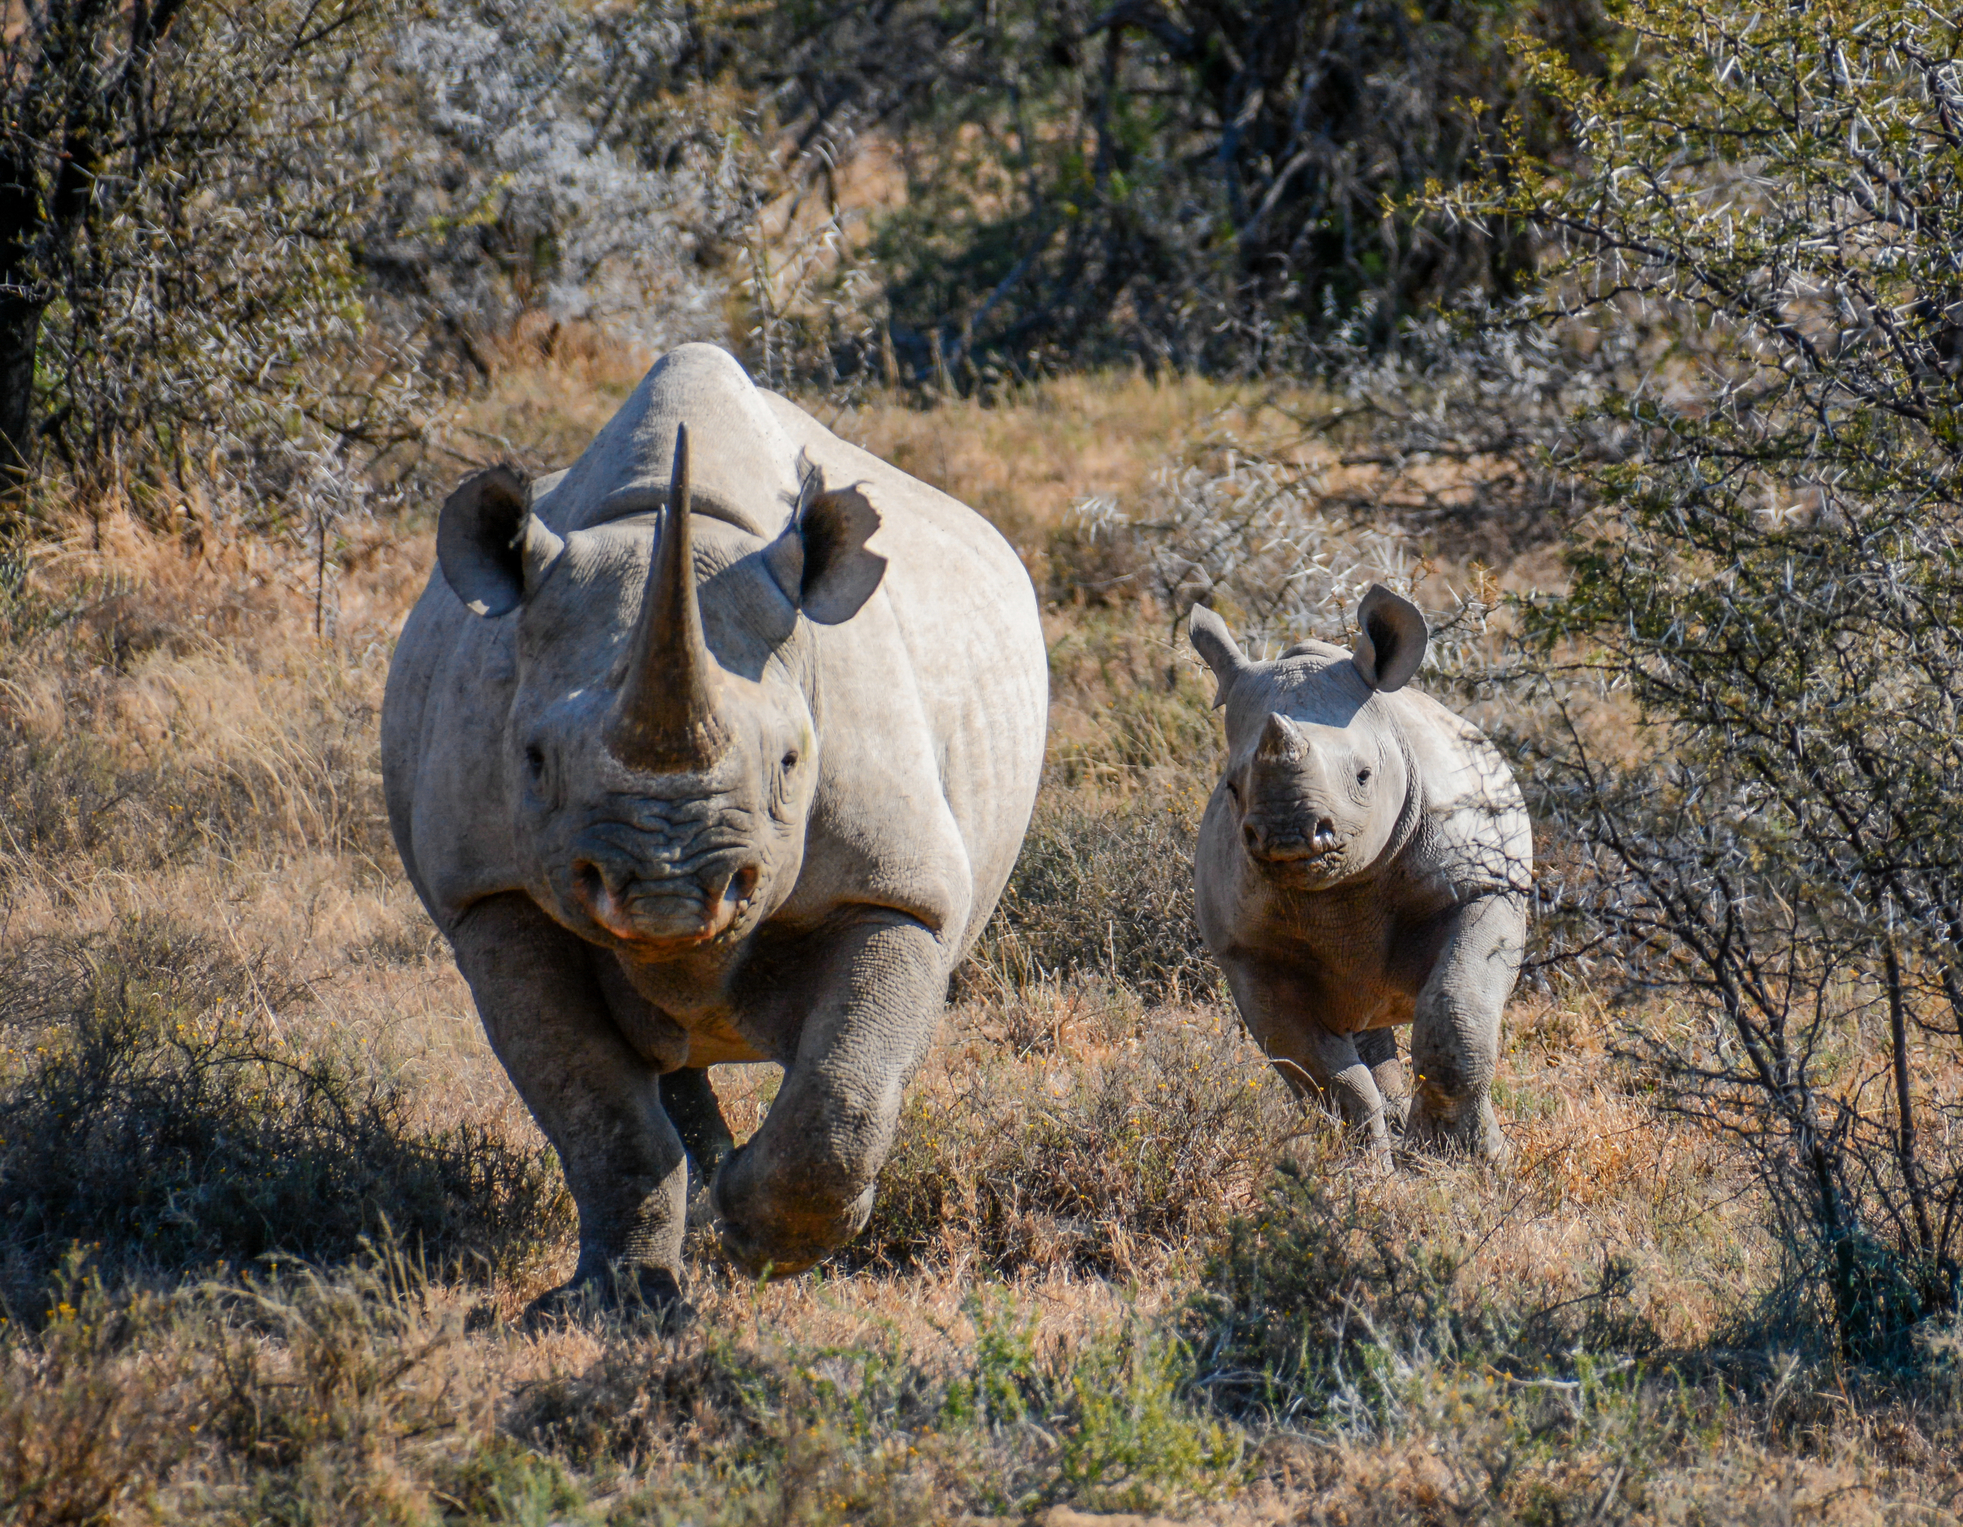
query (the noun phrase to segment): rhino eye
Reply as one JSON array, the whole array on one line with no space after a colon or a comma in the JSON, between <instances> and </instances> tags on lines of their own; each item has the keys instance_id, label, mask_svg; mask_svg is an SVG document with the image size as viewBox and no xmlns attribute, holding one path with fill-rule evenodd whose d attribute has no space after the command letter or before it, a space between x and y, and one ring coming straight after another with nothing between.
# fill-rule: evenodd
<instances>
[{"instance_id":1,"label":"rhino eye","mask_svg":"<svg viewBox=\"0 0 1963 1527\"><path fill-rule=\"evenodd\" d=\"M1239 804L1240 800L1240 793L1237 786L1232 780L1226 781L1226 789L1230 798L1235 804Z\"/></svg>"},{"instance_id":2,"label":"rhino eye","mask_svg":"<svg viewBox=\"0 0 1963 1527\"><path fill-rule=\"evenodd\" d=\"M1367 766L1360 766L1357 771L1356 777L1359 784L1367 783L1371 777L1372 770Z\"/></svg>"},{"instance_id":3,"label":"rhino eye","mask_svg":"<svg viewBox=\"0 0 1963 1527\"><path fill-rule=\"evenodd\" d=\"M799 752L794 748L785 752L781 760L781 766L784 771L788 772L794 768L799 761Z\"/></svg>"},{"instance_id":4,"label":"rhino eye","mask_svg":"<svg viewBox=\"0 0 1963 1527\"><path fill-rule=\"evenodd\" d=\"M546 762L544 752L540 746L535 743L527 746L525 750L525 760L531 779L535 782L543 778Z\"/></svg>"}]
</instances>

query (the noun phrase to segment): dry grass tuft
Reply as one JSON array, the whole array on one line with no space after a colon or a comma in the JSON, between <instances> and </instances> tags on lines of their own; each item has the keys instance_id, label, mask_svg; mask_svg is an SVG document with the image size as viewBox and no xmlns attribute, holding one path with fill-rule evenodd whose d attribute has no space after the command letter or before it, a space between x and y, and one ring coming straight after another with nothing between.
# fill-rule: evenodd
<instances>
[{"instance_id":1,"label":"dry grass tuft","mask_svg":"<svg viewBox=\"0 0 1963 1527\"><path fill-rule=\"evenodd\" d=\"M846 1255L847 1264L904 1269L933 1264L994 1277L1074 1274L1134 1283L1160 1276L1191 1247L1221 1233L1232 1216L1252 1203L1292 1126L1290 1112L1265 1076L1265 1066L1219 1009L1142 1008L1137 1001L1080 987L1069 993L1027 990L985 1007L964 1006L908 1100L900 1140L885 1172L872 1225Z\"/></svg>"}]
</instances>

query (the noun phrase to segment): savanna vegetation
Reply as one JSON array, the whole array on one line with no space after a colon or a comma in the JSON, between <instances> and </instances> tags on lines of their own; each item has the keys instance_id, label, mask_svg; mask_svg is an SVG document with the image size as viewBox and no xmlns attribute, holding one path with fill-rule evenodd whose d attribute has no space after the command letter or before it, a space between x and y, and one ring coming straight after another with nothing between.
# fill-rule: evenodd
<instances>
[{"instance_id":1,"label":"savanna vegetation","mask_svg":"<svg viewBox=\"0 0 1963 1527\"><path fill-rule=\"evenodd\" d=\"M0 3L0 514L0 1521L31 1523L1086 1521L1946 1521L1963 1512L1963 944L1953 587L1963 491L1963 36L1939 8L1840 0L1766 12L1732 6L670 5L511 0L218 6ZM1009 895L956 986L865 1235L814 1275L754 1286L691 1231L693 1326L665 1335L627 1312L527 1332L514 1316L570 1264L572 1217L554 1159L490 1055L447 952L402 879L380 806L374 721L394 634L433 562L434 505L473 463L570 461L662 347L716 338L845 434L979 508L1020 551L1043 599L1054 692L1047 782ZM1511 1012L1497 1100L1514 1154L1505 1168L1412 1159L1380 1177L1288 1094L1241 1032L1191 921L1186 857L1220 743L1182 617L1204 597L1256 648L1343 627L1371 580L1412 592L1438 632L1422 683L1481 721L1515 760L1537 816L1537 947ZM739 1138L771 1100L768 1068L722 1068L715 1081Z\"/></svg>"}]
</instances>

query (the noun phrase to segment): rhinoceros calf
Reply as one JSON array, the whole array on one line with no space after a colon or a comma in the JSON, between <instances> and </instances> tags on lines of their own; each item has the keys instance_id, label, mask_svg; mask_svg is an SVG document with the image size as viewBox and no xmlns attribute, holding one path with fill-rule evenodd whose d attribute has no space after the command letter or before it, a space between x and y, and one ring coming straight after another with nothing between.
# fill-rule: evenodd
<instances>
[{"instance_id":1,"label":"rhinoceros calf","mask_svg":"<svg viewBox=\"0 0 1963 1527\"><path fill-rule=\"evenodd\" d=\"M1386 1096L1400 1093L1394 1026L1410 1022L1412 1085L1405 1140L1498 1158L1505 1150L1489 1100L1505 1005L1522 961L1531 863L1531 831L1517 784L1496 749L1475 727L1406 685L1422 662L1429 634L1419 610L1380 585L1361 600L1356 653L1314 640L1290 647L1275 662L1249 662L1215 612L1195 606L1190 638L1219 681L1216 706L1225 706L1228 762L1203 816L1195 860L1198 924L1225 973L1246 1026L1296 1092L1322 1098L1381 1152L1388 1144Z\"/></svg>"},{"instance_id":2,"label":"rhinoceros calf","mask_svg":"<svg viewBox=\"0 0 1963 1527\"><path fill-rule=\"evenodd\" d=\"M1027 826L1042 761L1048 675L1034 592L1020 561L990 525L957 502L842 441L786 400L757 389L721 349L692 344L664 356L570 470L529 484L502 467L472 476L442 506L435 572L396 649L382 719L389 820L415 888L450 942L496 1053L561 1158L580 1216L579 1260L570 1284L617 1288L622 1271L652 1305L679 1299L688 1148L714 1173L709 1195L726 1249L747 1269L802 1270L863 1227L909 1077L931 1043L951 973L997 902ZM785 1068L778 1093L757 1133L734 1152L701 1067L767 1059Z\"/></svg>"}]
</instances>

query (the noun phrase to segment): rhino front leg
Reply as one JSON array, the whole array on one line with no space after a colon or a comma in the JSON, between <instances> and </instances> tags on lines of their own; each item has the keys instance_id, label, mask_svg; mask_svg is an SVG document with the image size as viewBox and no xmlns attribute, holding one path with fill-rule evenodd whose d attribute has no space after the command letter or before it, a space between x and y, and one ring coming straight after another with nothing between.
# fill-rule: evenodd
<instances>
[{"instance_id":1,"label":"rhino front leg","mask_svg":"<svg viewBox=\"0 0 1963 1527\"><path fill-rule=\"evenodd\" d=\"M1491 1106L1490 1093L1496 1067L1504 1005L1514 986L1524 951L1526 912L1521 897L1494 894L1471 901L1451 913L1452 927L1416 1001L1411 1050L1413 1097L1406 1132L1406 1141L1416 1147L1467 1153L1490 1160L1504 1159L1507 1148Z\"/></svg>"},{"instance_id":2,"label":"rhino front leg","mask_svg":"<svg viewBox=\"0 0 1963 1527\"><path fill-rule=\"evenodd\" d=\"M746 1271L785 1276L802 1271L858 1234L871 1213L875 1178L890 1149L899 1119L903 1088L927 1053L943 1006L948 970L947 946L917 920L886 909L865 909L808 937L790 957L759 962L749 993L757 1025L784 1034L790 1057L778 1095L754 1136L724 1159L710 1191L725 1251Z\"/></svg>"},{"instance_id":3,"label":"rhino front leg","mask_svg":"<svg viewBox=\"0 0 1963 1527\"><path fill-rule=\"evenodd\" d=\"M1382 1045L1371 1030L1355 1036L1330 1030L1315 1015L1325 1008L1312 980L1298 972L1257 960L1229 956L1221 958L1236 1004L1249 1031L1296 1095L1319 1102L1361 1135L1372 1154L1389 1152L1386 1100L1373 1070L1383 1065ZM1394 1038L1388 1055L1395 1068ZM1369 1057L1359 1052L1368 1045Z\"/></svg>"},{"instance_id":4,"label":"rhino front leg","mask_svg":"<svg viewBox=\"0 0 1963 1527\"><path fill-rule=\"evenodd\" d=\"M666 1313L681 1308L681 1248L685 1217L687 1167L682 1143L663 1109L658 1075L615 1024L588 946L545 916L528 897L512 893L477 903L460 920L450 939L495 1053L558 1155L580 1216L579 1258L570 1282L534 1303L533 1313L545 1312L576 1290L591 1289L605 1299L632 1284L650 1309Z\"/></svg>"}]
</instances>

